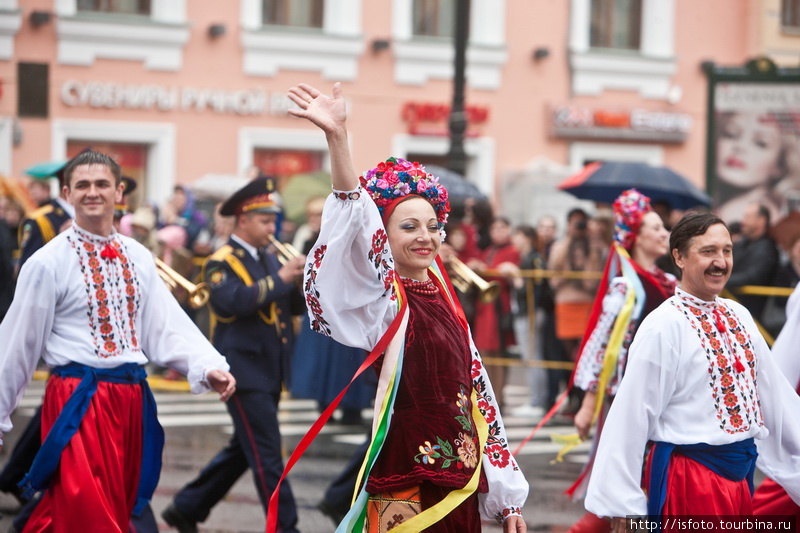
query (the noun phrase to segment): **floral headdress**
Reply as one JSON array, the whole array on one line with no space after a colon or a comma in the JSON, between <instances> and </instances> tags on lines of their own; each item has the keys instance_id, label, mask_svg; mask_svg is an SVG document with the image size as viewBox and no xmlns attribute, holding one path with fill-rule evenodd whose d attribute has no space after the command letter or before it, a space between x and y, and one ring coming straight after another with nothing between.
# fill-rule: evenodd
<instances>
[{"instance_id":1,"label":"floral headdress","mask_svg":"<svg viewBox=\"0 0 800 533\"><path fill-rule=\"evenodd\" d=\"M427 172L423 166L417 162L410 162L404 159L391 157L360 177L361 184L376 204L382 217L385 219L399 200L410 195L420 196L429 202L434 208L440 229L445 226L450 208L447 189L439 182L438 178Z\"/></svg>"},{"instance_id":2,"label":"floral headdress","mask_svg":"<svg viewBox=\"0 0 800 533\"><path fill-rule=\"evenodd\" d=\"M652 210L649 198L635 189L628 189L621 194L615 201L613 205L613 209L615 224L614 231L614 239L622 245L625 249L630 251L634 244L644 216Z\"/></svg>"}]
</instances>

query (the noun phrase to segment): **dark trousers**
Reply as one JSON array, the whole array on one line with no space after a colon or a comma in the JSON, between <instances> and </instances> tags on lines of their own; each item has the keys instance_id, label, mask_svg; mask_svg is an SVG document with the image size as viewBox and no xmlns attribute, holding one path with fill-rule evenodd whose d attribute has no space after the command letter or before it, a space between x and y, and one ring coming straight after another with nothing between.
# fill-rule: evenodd
<instances>
[{"instance_id":1,"label":"dark trousers","mask_svg":"<svg viewBox=\"0 0 800 533\"><path fill-rule=\"evenodd\" d=\"M37 453L41 445L41 404L33 416L28 423L12 451L7 463L0 474L0 491L14 493L18 490L17 484L21 481L30 468Z\"/></svg>"},{"instance_id":2,"label":"dark trousers","mask_svg":"<svg viewBox=\"0 0 800 533\"><path fill-rule=\"evenodd\" d=\"M555 317L553 313L547 313L542 330L543 339L543 355L545 360L552 361L566 362L570 361L569 354L565 353L563 346L556 336L555 323ZM550 368L547 372L547 408L552 407L559 395L562 382L566 388L571 374L569 370L554 369Z\"/></svg>"},{"instance_id":3,"label":"dark trousers","mask_svg":"<svg viewBox=\"0 0 800 533\"><path fill-rule=\"evenodd\" d=\"M324 500L333 510L344 515L349 511L351 504L359 472L366 455L371 439L368 434L366 441L360 445L351 457L346 466L327 488L324 496Z\"/></svg>"},{"instance_id":4,"label":"dark trousers","mask_svg":"<svg viewBox=\"0 0 800 533\"><path fill-rule=\"evenodd\" d=\"M229 443L203 468L198 477L179 491L174 498L174 506L186 516L198 522L205 521L214 505L220 501L248 468L252 469L255 485L266 514L269 498L283 472L284 467L282 458L279 428L277 413L280 394L245 390L236 392L226 405L234 423L234 433ZM283 481L280 489L278 522L281 533L295 533L297 524L297 510L288 479Z\"/></svg>"}]
</instances>

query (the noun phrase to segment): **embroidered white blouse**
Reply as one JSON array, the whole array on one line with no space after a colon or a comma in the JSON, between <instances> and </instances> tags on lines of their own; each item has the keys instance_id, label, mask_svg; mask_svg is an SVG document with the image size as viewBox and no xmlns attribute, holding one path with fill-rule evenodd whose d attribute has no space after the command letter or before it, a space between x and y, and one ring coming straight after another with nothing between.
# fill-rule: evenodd
<instances>
[{"instance_id":1,"label":"embroidered white blouse","mask_svg":"<svg viewBox=\"0 0 800 533\"><path fill-rule=\"evenodd\" d=\"M757 465L763 472L783 486L796 502L800 501L800 399L780 371L748 311L735 301L719 298L712 302L705 302L677 288L675 294L645 318L631 345L626 371L603 429L585 503L587 510L600 516L615 517L646 514L646 497L640 486L643 455L647 440L684 444L706 443L717 446L755 437L759 455ZM715 307L726 332L721 332L715 316Z\"/></svg>"},{"instance_id":2,"label":"embroidered white blouse","mask_svg":"<svg viewBox=\"0 0 800 533\"><path fill-rule=\"evenodd\" d=\"M72 226L34 254L21 269L13 302L0 327L0 374L4 382L0 390L0 432L8 432L12 426L9 417L19 402L40 358L51 368L74 362L98 368L110 368L126 363L145 364L149 361L174 369L187 376L193 393L210 391L205 379L206 372L212 369L228 370L229 366L188 317L165 287L156 271L151 253L136 241L116 233L104 238L81 229L73 222ZM119 257L105 259L101 254L108 243Z\"/></svg>"},{"instance_id":3,"label":"embroidered white blouse","mask_svg":"<svg viewBox=\"0 0 800 533\"><path fill-rule=\"evenodd\" d=\"M798 347L800 347L800 315L800 291L796 288L788 299L786 306L786 318L785 325L776 339L772 349L776 363L791 384L796 387L800 381L800 357L798 357Z\"/></svg>"},{"instance_id":4,"label":"embroidered white blouse","mask_svg":"<svg viewBox=\"0 0 800 533\"><path fill-rule=\"evenodd\" d=\"M344 344L371 351L389 327L398 312L392 281L394 274L394 261L388 245L386 233L377 208L365 191L359 190L353 191L336 191L328 198L324 207L320 237L308 256L313 265L305 273L306 296L312 328ZM479 494L480 512L484 519L500 519L519 514L528 494L528 484L510 452L505 430L488 376L470 337L473 366L473 384L485 384L486 390L475 390L491 399L489 403L496 416L490 425L503 444L503 449L489 456L484 449L483 465L489 487L488 492Z\"/></svg>"},{"instance_id":5,"label":"embroidered white blouse","mask_svg":"<svg viewBox=\"0 0 800 533\"><path fill-rule=\"evenodd\" d=\"M598 384L604 361L607 346L616 319L623 307L630 287L626 277L616 277L609 284L608 290L602 301L602 310L597 322L588 339L579 358L575 373L574 385L585 391L597 392ZM619 352L615 371L611 375L606 387L606 393L612 396L616 394L620 380L625 368L628 350L637 321L632 320L627 330Z\"/></svg>"}]
</instances>

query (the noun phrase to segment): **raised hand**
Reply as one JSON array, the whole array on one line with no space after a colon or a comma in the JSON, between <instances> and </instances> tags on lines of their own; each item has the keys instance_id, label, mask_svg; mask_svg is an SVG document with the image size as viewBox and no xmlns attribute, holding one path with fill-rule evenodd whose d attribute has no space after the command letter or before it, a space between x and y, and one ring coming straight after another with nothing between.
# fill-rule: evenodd
<instances>
[{"instance_id":1,"label":"raised hand","mask_svg":"<svg viewBox=\"0 0 800 533\"><path fill-rule=\"evenodd\" d=\"M346 126L346 106L340 83L334 84L331 97L325 95L315 88L307 84L301 83L289 89L288 96L299 108L288 109L290 115L308 120L325 132L331 158L331 175L333 188L342 191L348 191L358 188L358 175L355 171L349 149Z\"/></svg>"},{"instance_id":2,"label":"raised hand","mask_svg":"<svg viewBox=\"0 0 800 533\"><path fill-rule=\"evenodd\" d=\"M288 113L299 118L304 118L310 121L327 133L334 132L344 127L346 119L346 105L339 82L334 85L332 91L332 97L323 94L317 89L305 83L300 83L289 90L288 96L299 108L289 108Z\"/></svg>"}]
</instances>

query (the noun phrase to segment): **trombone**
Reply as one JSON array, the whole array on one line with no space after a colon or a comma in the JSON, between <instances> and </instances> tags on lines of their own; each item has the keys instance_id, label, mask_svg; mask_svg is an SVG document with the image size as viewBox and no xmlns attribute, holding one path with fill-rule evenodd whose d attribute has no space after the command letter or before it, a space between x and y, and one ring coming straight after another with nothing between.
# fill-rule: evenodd
<instances>
[{"instance_id":1,"label":"trombone","mask_svg":"<svg viewBox=\"0 0 800 533\"><path fill-rule=\"evenodd\" d=\"M487 303L493 301L499 294L500 288L499 284L495 281L488 282L479 276L470 268L454 255L449 259L449 264L453 273L451 280L453 286L463 293L467 293L473 284L478 290L480 298L482 302Z\"/></svg>"},{"instance_id":2,"label":"trombone","mask_svg":"<svg viewBox=\"0 0 800 533\"><path fill-rule=\"evenodd\" d=\"M302 255L294 246L289 243L282 243L270 233L269 240L276 249L278 258L281 264L284 265L293 259Z\"/></svg>"},{"instance_id":3,"label":"trombone","mask_svg":"<svg viewBox=\"0 0 800 533\"><path fill-rule=\"evenodd\" d=\"M189 305L194 309L198 309L206 304L210 297L210 288L204 283L194 284L178 273L159 258L154 256L154 258L158 273L164 283L173 291L178 287L183 288L188 294Z\"/></svg>"}]
</instances>

